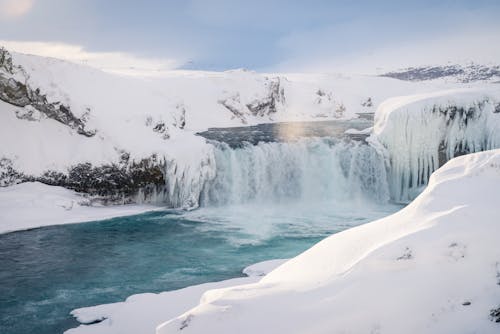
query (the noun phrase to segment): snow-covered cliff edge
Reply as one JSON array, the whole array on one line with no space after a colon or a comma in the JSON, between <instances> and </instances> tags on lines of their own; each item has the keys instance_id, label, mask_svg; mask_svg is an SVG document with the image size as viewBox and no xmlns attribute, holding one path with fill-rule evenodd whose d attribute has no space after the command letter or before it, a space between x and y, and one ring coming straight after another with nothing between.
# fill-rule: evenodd
<instances>
[{"instance_id":1,"label":"snow-covered cliff edge","mask_svg":"<svg viewBox=\"0 0 500 334\"><path fill-rule=\"evenodd\" d=\"M465 89L438 91L428 94L420 94L408 96L393 97L381 103L376 112L373 139L385 146L389 161L389 180L391 197L397 201L408 201L414 198L426 185L433 171L455 156L492 149L500 147L500 90L494 86L489 88L475 89Z\"/></svg>"}]
</instances>

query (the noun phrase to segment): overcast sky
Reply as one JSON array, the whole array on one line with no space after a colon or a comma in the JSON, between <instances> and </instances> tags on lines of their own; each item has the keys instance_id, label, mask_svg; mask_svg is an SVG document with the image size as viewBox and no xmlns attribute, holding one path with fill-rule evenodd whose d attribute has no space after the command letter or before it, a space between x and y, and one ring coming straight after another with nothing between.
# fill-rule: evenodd
<instances>
[{"instance_id":1,"label":"overcast sky","mask_svg":"<svg viewBox=\"0 0 500 334\"><path fill-rule=\"evenodd\" d=\"M407 65L471 61L500 63L500 1L473 0L365 1L331 1L189 0L166 1L154 0L0 0L0 43L11 49L90 63L99 67L128 66L164 69L181 68L211 70L242 68L265 71L332 71L349 67L370 68L379 66L400 67Z\"/></svg>"}]
</instances>

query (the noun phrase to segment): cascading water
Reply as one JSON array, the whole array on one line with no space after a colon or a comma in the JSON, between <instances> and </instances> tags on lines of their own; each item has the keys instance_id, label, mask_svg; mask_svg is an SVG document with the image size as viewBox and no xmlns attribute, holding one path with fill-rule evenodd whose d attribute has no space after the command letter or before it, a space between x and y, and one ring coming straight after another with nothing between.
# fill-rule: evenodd
<instances>
[{"instance_id":1,"label":"cascading water","mask_svg":"<svg viewBox=\"0 0 500 334\"><path fill-rule=\"evenodd\" d=\"M257 145L248 145L238 149L232 149L225 144L218 144L215 150L216 174L215 178L207 182L201 194L201 206L254 203L279 203L297 199L302 202L335 201L345 201L360 197L383 202L387 200L388 194L384 162L372 147L356 142L345 142L330 138L305 139L294 142L261 143Z\"/></svg>"},{"instance_id":2,"label":"cascading water","mask_svg":"<svg viewBox=\"0 0 500 334\"><path fill-rule=\"evenodd\" d=\"M458 155L500 147L500 105L495 98L472 91L468 93L462 92L457 96L446 92L432 95L396 98L382 104L377 112L373 135L367 140L350 140L340 135L344 130L335 132L335 128L328 128L335 137L312 137L282 141L232 145L213 141L208 151L194 164L179 165L173 162L166 167L168 202L171 207L194 208L201 206L237 205L250 203L277 204L298 201L304 204L323 202L336 203L363 200L383 204L390 201L405 203L415 198L427 183L431 174L445 162ZM252 138L252 133L262 131L257 126L244 133L244 139ZM223 136L231 136L231 130L224 129ZM265 132L265 139L274 132ZM235 144L232 136L228 142ZM302 128L299 122L297 128Z\"/></svg>"},{"instance_id":3,"label":"cascading water","mask_svg":"<svg viewBox=\"0 0 500 334\"><path fill-rule=\"evenodd\" d=\"M342 140L334 138L305 138L291 142L271 142L254 145L248 144L238 148L232 148L224 143L213 143L213 148L197 169L190 165L188 169L173 168L169 171L172 182L170 204L187 208L200 205L206 206L237 205L251 203L272 203L276 204L292 201L299 201L306 203L334 201L339 202L361 199L384 203L389 197L385 163L382 156L371 146L361 142Z\"/></svg>"}]
</instances>

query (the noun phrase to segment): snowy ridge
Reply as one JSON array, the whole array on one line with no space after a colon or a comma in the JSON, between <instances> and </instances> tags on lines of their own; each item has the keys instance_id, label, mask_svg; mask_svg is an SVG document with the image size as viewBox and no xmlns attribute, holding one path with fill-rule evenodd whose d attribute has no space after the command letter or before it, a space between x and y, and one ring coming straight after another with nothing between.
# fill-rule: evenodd
<instances>
[{"instance_id":1,"label":"snowy ridge","mask_svg":"<svg viewBox=\"0 0 500 334\"><path fill-rule=\"evenodd\" d=\"M270 328L276 333L342 333L346 332L415 333L466 333L475 331L483 333L496 333L499 329L496 316L500 301L499 275L500 253L498 247L498 213L495 207L500 191L500 149L455 158L434 173L427 188L416 200L396 214L334 235L322 241L307 251L277 268L257 283L209 291L205 293L199 305L178 317L158 327L157 334L175 333L182 329L186 333L266 333Z\"/></svg>"},{"instance_id":2,"label":"snowy ridge","mask_svg":"<svg viewBox=\"0 0 500 334\"><path fill-rule=\"evenodd\" d=\"M394 78L409 81L418 81L442 79L466 83L476 81L496 81L500 80L500 65L484 65L473 63L464 65L456 64L455 65L414 67L386 73L381 75L382 76Z\"/></svg>"},{"instance_id":3,"label":"snowy ridge","mask_svg":"<svg viewBox=\"0 0 500 334\"><path fill-rule=\"evenodd\" d=\"M500 147L500 91L493 89L455 90L441 91L430 94L423 94L391 98L383 102L378 108L375 116L374 139L381 143L386 149L390 162L389 174L390 192L393 199L397 201L408 201L414 198L426 184L432 172L447 161L456 156Z\"/></svg>"},{"instance_id":4,"label":"snowy ridge","mask_svg":"<svg viewBox=\"0 0 500 334\"><path fill-rule=\"evenodd\" d=\"M483 82L465 84L440 80L409 82L383 77L329 74L263 74L242 70L219 72L172 71L155 78L144 79L119 76L55 59L6 52L0 75L3 81L13 83L14 91L10 92L8 83L2 87L11 96L0 101L0 141L10 145L3 145L0 151L0 186L29 181L36 181L72 189L89 195L104 198L105 203L159 203L172 207L191 209L203 204L219 204L240 202L251 198L247 195L258 188L263 198L280 200L287 198L278 194L291 194L296 198L307 192L299 183L293 190L282 184L274 184L274 195L270 195L270 188L260 187L267 176L277 176L279 181L287 175L299 175L302 180L325 169L307 170L303 154L314 159L314 149L336 154L329 168L339 181L324 179L314 184L344 188L350 181L360 193L367 190L371 197L407 200L442 162L455 155L452 139L465 145L463 151L472 152L497 146L497 137L482 145L474 134L482 123L492 131L498 124L489 122L497 117L485 117L490 111L494 98L484 101L471 95L469 100L455 103L459 108L477 102L482 116L464 128L457 117L453 127L454 138L447 138L449 151L440 162L432 155L416 152L408 163L406 156L394 161L390 179L395 172L401 181L387 189L380 163L383 145L394 158L399 148L392 144L400 135L409 140L415 133L380 132L381 125L375 128L375 134L380 139L370 141L377 154L372 149L356 148L357 163L352 163L340 147L320 145L304 151L304 144L265 145L239 150L220 150L194 134L210 127L230 127L268 122L348 119L375 112L376 106L391 97L418 93L427 96L425 106L403 97L399 110L407 103L414 109L431 105L446 106L451 104L432 92L448 89L493 89L495 84ZM271 171L255 173L250 165L244 166L238 159L248 164L260 161L260 166L270 166ZM400 122L391 115L383 128L388 129ZM28 98L29 104L19 103L12 97ZM238 170L243 177L239 183L231 181L237 179ZM281 157L279 163L273 157L276 153ZM351 135L368 134L350 131ZM419 123L428 122L423 115ZM32 93L39 97L33 103ZM387 102L382 109L392 108ZM84 135L81 130L93 131ZM283 173L275 173L279 167ZM462 95L458 90L454 96Z\"/></svg>"}]
</instances>

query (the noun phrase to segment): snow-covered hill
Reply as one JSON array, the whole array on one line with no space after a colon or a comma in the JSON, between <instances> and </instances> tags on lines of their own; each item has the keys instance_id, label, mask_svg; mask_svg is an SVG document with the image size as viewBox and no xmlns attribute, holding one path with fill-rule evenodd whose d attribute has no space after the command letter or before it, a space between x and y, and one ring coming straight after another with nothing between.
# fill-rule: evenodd
<instances>
[{"instance_id":1,"label":"snow-covered hill","mask_svg":"<svg viewBox=\"0 0 500 334\"><path fill-rule=\"evenodd\" d=\"M382 74L381 76L390 77L402 80L411 81L418 81L440 79L466 83L466 82L483 81L500 81L500 65L485 65L470 63L465 65L455 64L456 65L433 66L412 67Z\"/></svg>"},{"instance_id":2,"label":"snow-covered hill","mask_svg":"<svg viewBox=\"0 0 500 334\"><path fill-rule=\"evenodd\" d=\"M61 186L114 203L143 202L158 202L171 206L189 208L198 207L202 193L206 193L217 173L218 156L213 146L195 134L210 127L230 127L270 122L335 120L358 117L359 113L373 113L381 103L392 96L426 95L427 105L440 108L440 104L463 109L471 104L483 103L485 98L496 108L498 84L483 81L465 83L442 79L414 82L376 76L330 74L261 74L244 70L221 72L174 71L149 79L127 77L109 74L87 67L55 59L14 53L0 49L0 146L0 187L28 181L37 181L51 185ZM454 104L442 98L433 99L437 91L473 89L465 107L460 99ZM411 103L413 98L403 98L401 104ZM427 176L439 165L435 165L427 172ZM393 198L408 199L396 194ZM391 150L387 140L384 145Z\"/></svg>"},{"instance_id":3,"label":"snow-covered hill","mask_svg":"<svg viewBox=\"0 0 500 334\"><path fill-rule=\"evenodd\" d=\"M433 174L428 187L417 199L404 209L389 217L333 235L274 270L257 283L207 291L198 306L158 327L157 334L177 333L180 329L184 333L460 333L498 333L500 317L500 252L498 247L499 215L496 207L500 192L500 149L455 158Z\"/></svg>"}]
</instances>

